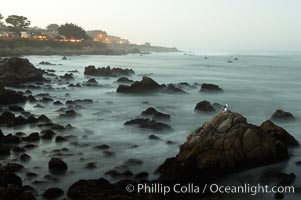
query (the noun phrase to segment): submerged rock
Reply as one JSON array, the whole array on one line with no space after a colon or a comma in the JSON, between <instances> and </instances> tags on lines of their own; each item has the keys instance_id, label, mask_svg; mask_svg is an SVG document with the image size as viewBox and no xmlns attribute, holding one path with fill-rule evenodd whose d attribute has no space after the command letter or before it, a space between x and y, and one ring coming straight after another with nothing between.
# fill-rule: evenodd
<instances>
[{"instance_id":1,"label":"submerged rock","mask_svg":"<svg viewBox=\"0 0 301 200\"><path fill-rule=\"evenodd\" d=\"M208 101L204 101L206 100L202 101L198 103L197 104L194 109L195 111L200 112L214 112L216 111L212 104Z\"/></svg>"},{"instance_id":2,"label":"submerged rock","mask_svg":"<svg viewBox=\"0 0 301 200\"><path fill-rule=\"evenodd\" d=\"M149 129L155 131L171 131L172 129L169 125L164 123L158 122L157 121L143 118L139 118L135 119L125 122L124 125L131 125L138 126L140 128Z\"/></svg>"},{"instance_id":3,"label":"submerged rock","mask_svg":"<svg viewBox=\"0 0 301 200\"><path fill-rule=\"evenodd\" d=\"M118 81L115 82L120 83L125 83L130 84L128 83L132 83L135 81L128 79L130 78L124 77L122 77L116 80Z\"/></svg>"},{"instance_id":4,"label":"submerged rock","mask_svg":"<svg viewBox=\"0 0 301 200\"><path fill-rule=\"evenodd\" d=\"M247 119L238 113L227 112L223 112L212 118L210 122L205 123L188 136L186 142L180 147L180 151L176 157L167 159L158 169L161 174L160 180L186 181L184 180L192 181L194 180L207 182L225 173L249 168L284 160L289 158L288 147L299 145L295 138L283 129L275 125L270 121L264 122L261 126L257 126L247 123Z\"/></svg>"},{"instance_id":5,"label":"submerged rock","mask_svg":"<svg viewBox=\"0 0 301 200\"><path fill-rule=\"evenodd\" d=\"M153 118L155 120L170 120L170 116L169 114L165 114L158 111L154 108L152 107L150 107L148 108L140 114L143 116L149 116Z\"/></svg>"},{"instance_id":6,"label":"submerged rock","mask_svg":"<svg viewBox=\"0 0 301 200\"><path fill-rule=\"evenodd\" d=\"M47 188L43 194L43 197L47 199L52 199L57 198L63 195L64 193L64 191L62 189L58 188L49 188L48 190Z\"/></svg>"},{"instance_id":7,"label":"submerged rock","mask_svg":"<svg viewBox=\"0 0 301 200\"><path fill-rule=\"evenodd\" d=\"M275 111L271 118L273 120L294 120L295 118L293 114L289 112L284 111L280 109L279 109Z\"/></svg>"},{"instance_id":8,"label":"submerged rock","mask_svg":"<svg viewBox=\"0 0 301 200\"><path fill-rule=\"evenodd\" d=\"M54 174L61 174L66 172L68 168L67 164L62 160L58 158L51 158L48 164L49 171Z\"/></svg>"},{"instance_id":9,"label":"submerged rock","mask_svg":"<svg viewBox=\"0 0 301 200\"><path fill-rule=\"evenodd\" d=\"M203 83L201 86L200 92L223 92L223 89L221 88L217 85L213 84Z\"/></svg>"},{"instance_id":10,"label":"submerged rock","mask_svg":"<svg viewBox=\"0 0 301 200\"><path fill-rule=\"evenodd\" d=\"M136 73L131 69L113 68L109 67L111 66L99 68L95 68L95 66L89 66L85 68L84 75L95 76L115 77L122 76L129 76Z\"/></svg>"}]
</instances>

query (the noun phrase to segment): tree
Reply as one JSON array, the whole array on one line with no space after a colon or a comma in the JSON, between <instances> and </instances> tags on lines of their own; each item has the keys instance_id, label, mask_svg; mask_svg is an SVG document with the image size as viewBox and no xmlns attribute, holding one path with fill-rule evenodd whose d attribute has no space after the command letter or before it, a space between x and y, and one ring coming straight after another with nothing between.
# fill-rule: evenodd
<instances>
[{"instance_id":1,"label":"tree","mask_svg":"<svg viewBox=\"0 0 301 200\"><path fill-rule=\"evenodd\" d=\"M4 17L3 17L1 13L0 14L0 27L3 26L3 22L2 21Z\"/></svg>"},{"instance_id":2,"label":"tree","mask_svg":"<svg viewBox=\"0 0 301 200\"><path fill-rule=\"evenodd\" d=\"M30 22L26 17L22 16L15 15L11 15L7 17L5 21L6 21L7 25L8 24L12 31L13 31L20 36L21 35L21 31L25 30L30 24Z\"/></svg>"},{"instance_id":3,"label":"tree","mask_svg":"<svg viewBox=\"0 0 301 200\"><path fill-rule=\"evenodd\" d=\"M62 25L58 28L58 32L59 34L64 36L68 39L88 39L89 37L86 33L86 31L81 27L71 23L67 23L63 25Z\"/></svg>"},{"instance_id":4,"label":"tree","mask_svg":"<svg viewBox=\"0 0 301 200\"><path fill-rule=\"evenodd\" d=\"M59 25L57 24L50 24L45 28L50 32L57 32L59 27Z\"/></svg>"}]
</instances>

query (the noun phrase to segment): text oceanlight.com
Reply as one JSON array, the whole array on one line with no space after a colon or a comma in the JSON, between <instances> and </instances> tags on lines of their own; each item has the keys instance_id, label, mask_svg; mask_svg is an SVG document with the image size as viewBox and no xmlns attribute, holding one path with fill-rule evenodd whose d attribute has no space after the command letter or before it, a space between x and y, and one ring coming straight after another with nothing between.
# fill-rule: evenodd
<instances>
[{"instance_id":1,"label":"text oceanlight.com","mask_svg":"<svg viewBox=\"0 0 301 200\"><path fill-rule=\"evenodd\" d=\"M218 194L218 193L223 194L247 194L254 195L262 193L294 193L295 191L294 186L271 186L258 184L256 185L252 185L245 183L244 185L234 186L214 184L207 184L200 186L193 184L185 184L187 185L177 184L173 185L173 186L156 183L157 184L140 184L134 185L130 184L125 187L128 192L136 192L139 194L159 194L166 195L170 193L187 194L203 194L209 192L209 193Z\"/></svg>"}]
</instances>

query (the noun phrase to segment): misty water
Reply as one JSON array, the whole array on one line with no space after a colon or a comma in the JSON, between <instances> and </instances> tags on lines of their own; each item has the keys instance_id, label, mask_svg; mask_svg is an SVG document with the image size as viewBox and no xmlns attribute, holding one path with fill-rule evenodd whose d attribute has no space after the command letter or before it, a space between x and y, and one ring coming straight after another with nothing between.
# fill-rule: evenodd
<instances>
[{"instance_id":1,"label":"misty water","mask_svg":"<svg viewBox=\"0 0 301 200\"><path fill-rule=\"evenodd\" d=\"M57 144L53 141L49 142L42 141L38 142L39 148L26 151L32 158L29 162L24 164L25 168L20 174L23 178L25 184L31 184L36 180L45 181L44 176L48 174L48 162L54 149L68 148L73 155L66 155L61 157L68 163L68 171L65 175L57 176L59 180L47 181L36 186L42 191L46 188L53 187L60 187L66 190L71 184L80 179L94 179L102 177L106 171L122 165L130 158L139 159L143 161L142 165L130 167L131 171L135 173L143 171L149 172L151 179L157 178L153 171L168 158L178 154L179 148L191 131L202 125L205 121L209 121L214 114L200 114L194 112L194 107L199 101L207 100L213 103L228 104L231 111L239 112L247 118L249 123L259 125L264 121L270 118L274 111L279 108L294 113L296 121L278 123L294 136L301 142L301 109L300 105L301 95L301 57L297 55L234 55L210 55L205 60L204 55L186 56L182 53L155 53L150 55L102 56L72 56L67 60L62 60L62 56L26 56L36 66L43 69L55 69L57 75L62 75L71 70L78 70L80 73L74 73L75 80L70 83L82 83L90 78L83 75L84 67L91 65L98 67L110 66L114 67L131 68L137 73L130 78L134 80L140 80L145 74L161 84L187 82L191 84L196 83L210 83L217 84L224 89L224 93L216 94L200 93L198 89L187 89L187 94L168 94L160 93L144 95L130 95L116 93L117 83L115 78L94 77L102 87L91 87L71 88L66 84L60 85L56 83L51 84L56 90L32 89L33 94L43 93L47 92L57 100L64 102L69 99L93 99L94 104L85 104L82 109L76 110L82 115L71 119L59 118L57 110L62 107L49 104L43 104L44 108L35 108L33 104L26 104L24 109L35 114L46 114L53 122L65 125L71 123L75 128L68 131L60 132L61 135L72 135L76 137L67 142ZM301 185L301 168L294 163L301 160L301 149L293 149L291 160L238 173L233 175L229 175L219 181L225 184L238 185L246 183L257 184L261 179L262 173L266 171L277 170L289 173L293 172L298 176L293 184L297 187ZM151 106L160 111L171 115L171 121L167 122L175 131L158 133L133 127L127 127L122 124L128 120L138 117L142 111ZM97 150L93 147L101 144L108 144L115 153L112 157L106 157L101 150ZM29 134L38 129L28 126L10 129L3 129L4 134L21 131ZM29 178L23 175L29 171L40 175L35 178ZM97 168L93 169L86 169L86 164L90 162L96 162ZM51 66L39 65L40 61L46 61L56 64ZM161 140L148 140L150 134L158 136ZM299 199L300 195L287 195L286 199ZM17 156L11 155L6 161L14 160ZM177 143L172 145L165 143L169 140ZM108 176L104 177L111 181L118 181ZM66 98L64 93L69 93L72 97ZM236 56L240 60L233 60ZM78 145L71 143L77 141ZM131 147L138 144L137 148ZM271 197L274 195L265 195Z\"/></svg>"}]
</instances>

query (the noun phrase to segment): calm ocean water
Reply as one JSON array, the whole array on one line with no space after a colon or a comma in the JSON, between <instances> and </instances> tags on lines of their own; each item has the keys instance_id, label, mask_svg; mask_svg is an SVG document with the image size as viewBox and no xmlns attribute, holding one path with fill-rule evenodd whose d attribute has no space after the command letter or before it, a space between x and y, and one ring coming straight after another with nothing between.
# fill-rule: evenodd
<instances>
[{"instance_id":1,"label":"calm ocean water","mask_svg":"<svg viewBox=\"0 0 301 200\"><path fill-rule=\"evenodd\" d=\"M278 123L301 141L301 108L300 104L301 96L301 55L267 55L263 56L251 55L209 55L208 59L204 59L204 55L186 56L181 53L155 53L150 55L104 56L73 56L68 60L62 60L60 56L26 56L35 66L45 69L54 69L59 76L71 70L78 70L80 73L74 73L75 78L74 83L82 83L90 78L83 75L84 67L91 65L99 67L109 66L127 68L132 68L137 74L130 78L134 80L140 80L143 75L148 75L161 84L182 82L195 83L211 83L218 84L225 92L221 94L207 94L201 93L196 89L187 90L188 94L125 95L116 93L116 78L110 78L96 77L97 82L104 87L91 87L59 89L47 92L64 102L66 92L70 93L72 99L79 99L90 98L96 102L91 105L86 105L79 112L83 115L73 119L60 119L55 111L59 108L51 104L45 105L44 109L34 107L30 103L25 106L26 110L38 114L45 114L55 122L62 124L70 123L78 129L63 133L67 135L75 135L80 145L76 146L67 143L59 144L52 142L40 142L39 147L29 152L32 157L31 161L25 165L27 171L31 171L40 174L36 179L24 178L25 183L31 184L35 180L44 180L43 176L48 174L47 164L52 150L67 147L74 155L62 157L69 164L69 173L59 178L59 181L48 182L37 186L41 188L53 186L67 188L71 184L81 178L99 178L107 171L123 164L129 158L143 159L143 165L130 168L134 172L146 171L151 173L151 179L156 177L152 172L168 157L174 156L178 153L180 144L184 143L188 134L206 121L210 120L213 115L198 114L194 112L194 107L199 101L207 100L213 103L228 104L230 110L243 114L249 122L258 125L270 118L274 111L279 108L293 113L297 119L292 122ZM122 126L124 122L137 116L149 106L153 106L162 112L172 114L170 123L175 132L156 134L162 139L153 141L148 139L152 132ZM294 149L290 161L246 171L225 177L221 182L227 184L257 183L264 171L279 170L289 173L294 172L297 176L294 186L301 186L301 168L294 163L301 160L301 149ZM115 153L113 157L108 158L92 147L100 144L108 144ZM89 162L97 162L97 169L87 170L84 166ZM49 66L37 65L42 61L47 61L59 65ZM29 126L20 130L29 133L34 132ZM286 199L299 199L297 195L288 195ZM176 145L166 145L167 140L175 141ZM45 92L44 90L32 90L34 94ZM55 85L54 88L62 88L68 85ZM93 132L84 137L86 129ZM19 130L5 129L6 133ZM139 148L131 148L132 145L139 145ZM144 105L145 100L151 105ZM234 60L235 56L240 60ZM230 59L233 63L227 63ZM80 157L85 159L80 161Z\"/></svg>"}]
</instances>

